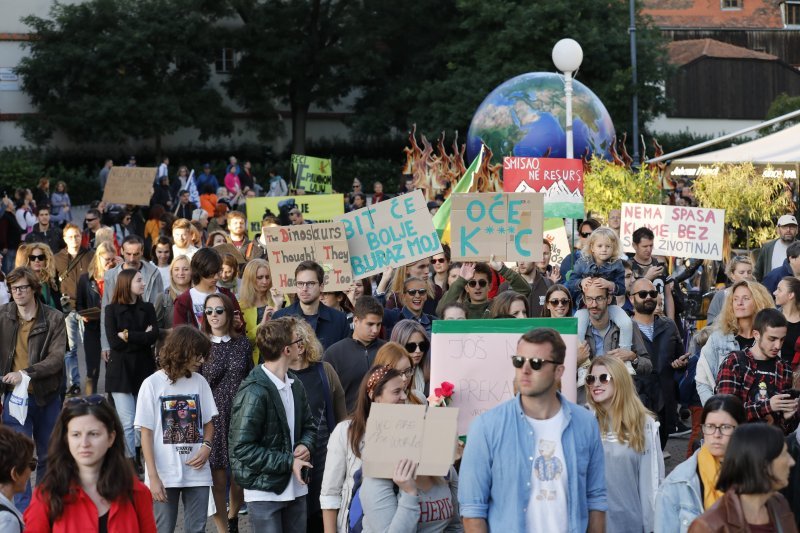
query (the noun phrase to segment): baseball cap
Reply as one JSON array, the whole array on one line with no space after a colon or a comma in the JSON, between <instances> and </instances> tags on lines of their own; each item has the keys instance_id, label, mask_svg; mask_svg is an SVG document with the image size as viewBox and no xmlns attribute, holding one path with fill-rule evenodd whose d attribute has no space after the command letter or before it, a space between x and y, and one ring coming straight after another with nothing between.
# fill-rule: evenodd
<instances>
[{"instance_id":1,"label":"baseball cap","mask_svg":"<svg viewBox=\"0 0 800 533\"><path fill-rule=\"evenodd\" d=\"M777 226L798 225L797 219L792 215L784 215L779 218L777 222Z\"/></svg>"}]
</instances>

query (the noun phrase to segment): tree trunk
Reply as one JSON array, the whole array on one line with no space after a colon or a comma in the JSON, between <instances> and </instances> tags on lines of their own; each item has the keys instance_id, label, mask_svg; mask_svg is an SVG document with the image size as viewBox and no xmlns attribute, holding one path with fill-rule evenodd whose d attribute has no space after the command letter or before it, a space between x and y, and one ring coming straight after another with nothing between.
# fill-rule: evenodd
<instances>
[{"instance_id":1,"label":"tree trunk","mask_svg":"<svg viewBox=\"0 0 800 533\"><path fill-rule=\"evenodd\" d=\"M305 155L306 145L306 129L309 104L292 104L292 154L301 154Z\"/></svg>"}]
</instances>

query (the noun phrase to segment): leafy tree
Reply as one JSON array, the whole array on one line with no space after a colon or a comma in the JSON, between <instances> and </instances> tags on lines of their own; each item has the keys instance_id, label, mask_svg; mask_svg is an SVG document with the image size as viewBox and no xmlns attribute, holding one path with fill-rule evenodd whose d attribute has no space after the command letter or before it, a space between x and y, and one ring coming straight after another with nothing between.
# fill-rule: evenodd
<instances>
[{"instance_id":1,"label":"leafy tree","mask_svg":"<svg viewBox=\"0 0 800 533\"><path fill-rule=\"evenodd\" d=\"M212 23L220 13L213 2L198 0L93 0L75 5L54 3L48 19L33 16L22 19L36 34L36 38L28 43L29 56L22 59L17 70L22 78L22 86L39 112L23 121L24 135L31 141L41 145L59 129L75 142L123 143L129 139L155 139L156 151L160 152L161 138L183 127L199 128L201 140L228 134L232 131L231 112L223 104L221 95L208 85L210 74L210 59L215 46L215 32Z\"/></svg>"},{"instance_id":2,"label":"leafy tree","mask_svg":"<svg viewBox=\"0 0 800 533\"><path fill-rule=\"evenodd\" d=\"M795 111L800 110L800 96L790 96L785 93L781 93L771 104L767 112L766 121ZM800 118L794 118L772 126L761 131L762 136L777 132L789 126L800 123Z\"/></svg>"},{"instance_id":3,"label":"leafy tree","mask_svg":"<svg viewBox=\"0 0 800 533\"><path fill-rule=\"evenodd\" d=\"M587 213L599 214L607 219L608 212L613 209L619 209L622 203L638 203L661 204L661 192L655 175L643 165L638 172L633 172L629 169L607 161L601 158L593 158L590 163L592 169L584 175L584 208Z\"/></svg>"}]
</instances>

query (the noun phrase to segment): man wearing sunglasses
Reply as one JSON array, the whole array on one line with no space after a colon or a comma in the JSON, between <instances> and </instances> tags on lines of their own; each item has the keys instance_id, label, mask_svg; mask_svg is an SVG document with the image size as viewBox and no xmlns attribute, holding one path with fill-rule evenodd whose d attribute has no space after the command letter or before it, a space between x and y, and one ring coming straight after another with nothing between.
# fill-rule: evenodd
<instances>
[{"instance_id":1,"label":"man wearing sunglasses","mask_svg":"<svg viewBox=\"0 0 800 533\"><path fill-rule=\"evenodd\" d=\"M632 232L632 243L635 253L631 261L632 270L635 278L646 278L653 282L657 290L664 295L664 309L666 316L674 320L674 303L672 295L672 281L668 281L668 274L666 265L654 258L652 254L654 245L655 234L648 227L641 227Z\"/></svg>"},{"instance_id":2,"label":"man wearing sunglasses","mask_svg":"<svg viewBox=\"0 0 800 533\"><path fill-rule=\"evenodd\" d=\"M85 216L85 223L86 229L83 231L81 243L81 247L93 250L95 249L95 237L96 233L102 226L102 220L101 222L102 215L99 209L93 208L88 210Z\"/></svg>"},{"instance_id":3,"label":"man wearing sunglasses","mask_svg":"<svg viewBox=\"0 0 800 533\"><path fill-rule=\"evenodd\" d=\"M576 262L580 258L582 249L586 241L594 230L598 229L601 225L599 221L595 219L584 219L578 227L578 242L575 244L574 251L566 257L565 257L560 266L560 274L564 277L564 281L568 280Z\"/></svg>"},{"instance_id":4,"label":"man wearing sunglasses","mask_svg":"<svg viewBox=\"0 0 800 533\"><path fill-rule=\"evenodd\" d=\"M510 362L515 374L516 397L479 416L471 424L461 465L458 494L465 532L544 532L553 533L582 532L597 533L605 531L605 515L607 504L603 447L596 421L589 411L566 400L558 391L558 383L564 376L565 343L557 332L548 328L536 328L522 335Z\"/></svg>"},{"instance_id":5,"label":"man wearing sunglasses","mask_svg":"<svg viewBox=\"0 0 800 533\"><path fill-rule=\"evenodd\" d=\"M674 377L675 369L685 367L689 356L684 354L683 343L676 325L672 319L655 315L658 293L653 282L645 278L639 278L633 282L629 293L629 297L634 309L633 321L641 333L642 339L653 364L653 373L645 379L649 396L661 399L656 404L660 425L659 429L662 451L669 436L677 427L677 400L675 396Z\"/></svg>"},{"instance_id":6,"label":"man wearing sunglasses","mask_svg":"<svg viewBox=\"0 0 800 533\"><path fill-rule=\"evenodd\" d=\"M444 308L451 303L459 300L464 293L468 298L464 302L468 309L467 318L472 319L484 318L486 311L491 303L489 296L492 280L492 269L507 280L511 289L527 297L531 293L531 288L527 281L516 272L510 269L502 262L492 260L488 263L463 263L459 272L459 276L450 286L437 305L436 311L438 316L442 316Z\"/></svg>"}]
</instances>

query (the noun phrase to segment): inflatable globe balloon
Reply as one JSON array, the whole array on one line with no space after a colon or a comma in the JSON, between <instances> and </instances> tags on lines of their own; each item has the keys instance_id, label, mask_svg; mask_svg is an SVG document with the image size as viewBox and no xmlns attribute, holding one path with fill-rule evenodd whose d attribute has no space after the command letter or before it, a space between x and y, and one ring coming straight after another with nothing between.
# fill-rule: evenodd
<instances>
[{"instance_id":1,"label":"inflatable globe balloon","mask_svg":"<svg viewBox=\"0 0 800 533\"><path fill-rule=\"evenodd\" d=\"M490 93L481 104L472 119L468 133L467 150L470 161L478 155L482 141L493 151L495 163L500 163L505 156L542 157L551 149L550 157L566 158L566 106L563 76L553 73L538 72L520 75L504 82ZM572 100L574 157L581 157L587 148L591 154L610 159L610 151L615 133L611 118L602 102L593 92L580 82L573 80L573 95Z\"/></svg>"}]
</instances>

